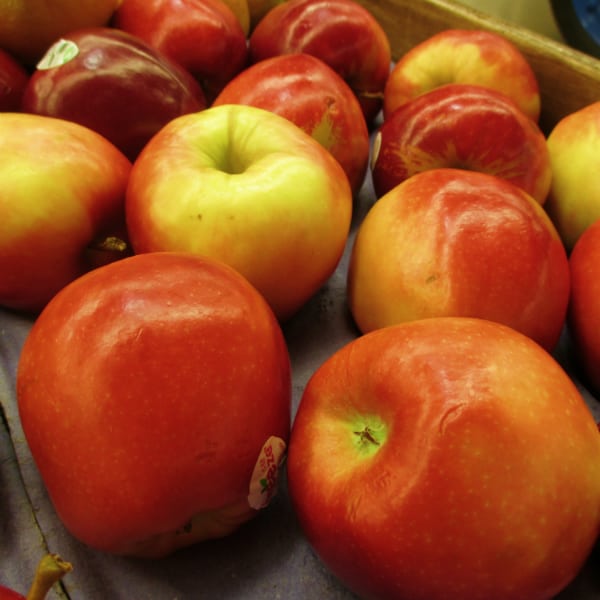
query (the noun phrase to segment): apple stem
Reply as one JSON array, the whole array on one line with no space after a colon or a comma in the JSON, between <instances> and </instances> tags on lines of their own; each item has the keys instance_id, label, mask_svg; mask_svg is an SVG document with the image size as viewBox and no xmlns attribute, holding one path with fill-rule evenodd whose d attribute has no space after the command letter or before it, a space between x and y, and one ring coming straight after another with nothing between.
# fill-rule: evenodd
<instances>
[{"instance_id":1,"label":"apple stem","mask_svg":"<svg viewBox=\"0 0 600 600\"><path fill-rule=\"evenodd\" d=\"M72 570L72 564L63 560L58 554L47 554L40 560L30 589L25 600L43 600L46 596L54 584L60 580L64 575Z\"/></svg>"},{"instance_id":2,"label":"apple stem","mask_svg":"<svg viewBox=\"0 0 600 600\"><path fill-rule=\"evenodd\" d=\"M127 249L127 243L123 240L115 236L108 236L103 239L93 244L92 248L96 250L102 251L124 253Z\"/></svg>"},{"instance_id":3,"label":"apple stem","mask_svg":"<svg viewBox=\"0 0 600 600\"><path fill-rule=\"evenodd\" d=\"M359 436L361 443L368 442L376 445L380 445L379 441L375 439L369 427L367 426L361 431L355 431L354 434Z\"/></svg>"},{"instance_id":4,"label":"apple stem","mask_svg":"<svg viewBox=\"0 0 600 600\"><path fill-rule=\"evenodd\" d=\"M360 91L358 95L362 98L369 99L376 99L381 100L385 97L384 96L383 92L378 92Z\"/></svg>"}]
</instances>

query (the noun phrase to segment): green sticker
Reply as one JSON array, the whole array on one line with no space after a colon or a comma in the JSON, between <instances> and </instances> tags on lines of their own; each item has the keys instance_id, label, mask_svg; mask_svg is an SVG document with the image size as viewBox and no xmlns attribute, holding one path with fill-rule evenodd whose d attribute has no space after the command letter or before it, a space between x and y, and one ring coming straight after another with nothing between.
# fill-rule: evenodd
<instances>
[{"instance_id":1,"label":"green sticker","mask_svg":"<svg viewBox=\"0 0 600 600\"><path fill-rule=\"evenodd\" d=\"M72 41L61 38L48 49L37 65L37 69L45 70L60 66L72 60L79 52L78 46Z\"/></svg>"}]
</instances>

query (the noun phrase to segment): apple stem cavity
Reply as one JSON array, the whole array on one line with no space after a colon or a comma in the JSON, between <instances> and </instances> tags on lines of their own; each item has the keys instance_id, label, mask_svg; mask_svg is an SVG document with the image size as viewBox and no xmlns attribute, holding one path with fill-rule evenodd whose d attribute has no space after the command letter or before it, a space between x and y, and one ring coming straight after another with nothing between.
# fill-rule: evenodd
<instances>
[{"instance_id":1,"label":"apple stem cavity","mask_svg":"<svg viewBox=\"0 0 600 600\"><path fill-rule=\"evenodd\" d=\"M26 597L26 600L44 600L52 587L56 583L66 574L72 570L72 564L64 560L57 554L46 554L39 562L32 584Z\"/></svg>"},{"instance_id":2,"label":"apple stem cavity","mask_svg":"<svg viewBox=\"0 0 600 600\"><path fill-rule=\"evenodd\" d=\"M123 239L117 236L108 235L104 237L96 239L87 246L86 261L88 268L93 268L105 265L130 255L130 249L128 243Z\"/></svg>"},{"instance_id":3,"label":"apple stem cavity","mask_svg":"<svg viewBox=\"0 0 600 600\"><path fill-rule=\"evenodd\" d=\"M358 427L353 427L354 442L360 453L367 457L373 456L379 450L386 439L387 435L387 428L383 422L376 418L372 418L367 422L360 423Z\"/></svg>"},{"instance_id":4,"label":"apple stem cavity","mask_svg":"<svg viewBox=\"0 0 600 600\"><path fill-rule=\"evenodd\" d=\"M380 445L380 443L373 435L369 427L365 427L365 429L361 431L355 431L354 434L359 436L361 445L363 443L372 443L376 445Z\"/></svg>"},{"instance_id":5,"label":"apple stem cavity","mask_svg":"<svg viewBox=\"0 0 600 600\"><path fill-rule=\"evenodd\" d=\"M103 252L120 253L124 253L128 247L127 243L123 240L115 236L107 236L101 240L96 242L92 244L91 248L95 250Z\"/></svg>"}]
</instances>

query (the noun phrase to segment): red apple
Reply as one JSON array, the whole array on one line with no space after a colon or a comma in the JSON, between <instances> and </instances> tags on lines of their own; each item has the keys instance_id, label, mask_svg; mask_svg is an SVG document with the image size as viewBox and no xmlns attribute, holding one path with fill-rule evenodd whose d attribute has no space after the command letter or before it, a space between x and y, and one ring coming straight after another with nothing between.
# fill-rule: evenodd
<instances>
[{"instance_id":1,"label":"red apple","mask_svg":"<svg viewBox=\"0 0 600 600\"><path fill-rule=\"evenodd\" d=\"M448 29L435 34L413 47L397 61L391 71L384 90L384 112L385 118L403 104L421 94L444 84L453 83L475 84L494 89L510 97L525 114L535 121L539 120L541 104L539 86L534 72L524 55L512 42L497 33L481 30Z\"/></svg>"},{"instance_id":2,"label":"red apple","mask_svg":"<svg viewBox=\"0 0 600 600\"><path fill-rule=\"evenodd\" d=\"M367 123L371 123L381 109L384 88L390 70L391 52L387 35L375 17L365 8L353 0L288 0L269 11L256 26L249 39L250 59L254 63L277 55L301 52L318 57L345 79L357 96L361 104Z\"/></svg>"},{"instance_id":3,"label":"red apple","mask_svg":"<svg viewBox=\"0 0 600 600\"><path fill-rule=\"evenodd\" d=\"M64 560L57 554L46 554L40 561L30 588L26 596L15 591L0 585L0 600L44 600L54 585L65 575L71 571L73 567L72 564Z\"/></svg>"},{"instance_id":4,"label":"red apple","mask_svg":"<svg viewBox=\"0 0 600 600\"><path fill-rule=\"evenodd\" d=\"M321 60L311 55L299 53L272 57L250 66L228 83L214 102L213 106L224 104L245 104L269 110L289 119L322 144L338 161L346 173L354 192L358 191L363 184L368 164L370 147L369 132L358 100L346 82L334 71Z\"/></svg>"},{"instance_id":5,"label":"red apple","mask_svg":"<svg viewBox=\"0 0 600 600\"><path fill-rule=\"evenodd\" d=\"M266 506L276 489L277 470L289 436L291 387L289 356L280 326L262 296L236 271L219 262L203 257L174 253L151 253L123 259L84 275L57 294L35 322L23 346L17 373L17 401L25 436L58 515L72 535L90 546L111 553L151 557L162 556L204 539L226 536Z\"/></svg>"},{"instance_id":6,"label":"red apple","mask_svg":"<svg viewBox=\"0 0 600 600\"><path fill-rule=\"evenodd\" d=\"M0 112L7 111L16 111L20 110L22 96L29 77L29 74L23 65L10 54L0 48Z\"/></svg>"},{"instance_id":7,"label":"red apple","mask_svg":"<svg viewBox=\"0 0 600 600\"><path fill-rule=\"evenodd\" d=\"M443 167L460 168L492 174L508 180L522 188L541 204L545 202L551 185L552 171L545 137L536 123L526 116L508 97L488 88L463 84L448 84L427 92L408 102L388 116L381 126L375 140L372 161L373 184L377 195L381 196L412 175L429 169Z\"/></svg>"},{"instance_id":8,"label":"red apple","mask_svg":"<svg viewBox=\"0 0 600 600\"><path fill-rule=\"evenodd\" d=\"M207 106L201 87L185 70L133 35L112 28L93 28L73 31L54 44L48 51L31 76L23 96L22 109L26 112L62 118L82 124L100 133L126 154L130 160L134 160L148 140L167 122L179 115L200 110Z\"/></svg>"},{"instance_id":9,"label":"red apple","mask_svg":"<svg viewBox=\"0 0 600 600\"><path fill-rule=\"evenodd\" d=\"M600 305L599 301L600 295L600 219L590 225L579 237L570 255L571 283L571 294L569 307L568 320L569 329L577 357L579 366L585 382L596 394L600 394Z\"/></svg>"},{"instance_id":10,"label":"red apple","mask_svg":"<svg viewBox=\"0 0 600 600\"><path fill-rule=\"evenodd\" d=\"M300 128L285 118L265 109L243 105L221 105L171 121L152 139L134 164L127 189L126 216L131 243L135 252L185 251L214 257L232 266L245 276L265 297L280 320L286 320L308 301L334 272L344 251L350 228L353 198L347 177L339 164L327 150Z\"/></svg>"},{"instance_id":11,"label":"red apple","mask_svg":"<svg viewBox=\"0 0 600 600\"><path fill-rule=\"evenodd\" d=\"M435 316L479 317L504 323L529 336L549 350L556 346L564 324L569 296L569 264L564 247L554 227L541 206L525 192L510 182L488 174L456 169L433 169L413 176L394 188L375 203L359 226L351 254L348 275L348 295L350 309L360 330L366 332L397 323Z\"/></svg>"},{"instance_id":12,"label":"red apple","mask_svg":"<svg viewBox=\"0 0 600 600\"><path fill-rule=\"evenodd\" d=\"M113 16L113 25L139 37L181 65L199 81L210 104L226 83L246 66L248 53L246 35L238 19L230 7L220 0L124 0Z\"/></svg>"},{"instance_id":13,"label":"red apple","mask_svg":"<svg viewBox=\"0 0 600 600\"><path fill-rule=\"evenodd\" d=\"M547 142L552 168L553 178L546 209L558 230L567 249L571 251L579 237L593 222L600 218L600 177L596 176L600 169L600 100L564 116L548 134Z\"/></svg>"},{"instance_id":14,"label":"red apple","mask_svg":"<svg viewBox=\"0 0 600 600\"><path fill-rule=\"evenodd\" d=\"M389 327L364 335L344 346L318 368L305 388L293 425L287 464L289 494L305 535L327 567L361 598L392 600L549 600L561 591L578 574L600 532L600 437L594 418L573 382L549 353L514 329L485 320L446 317L426 319Z\"/></svg>"},{"instance_id":15,"label":"red apple","mask_svg":"<svg viewBox=\"0 0 600 600\"><path fill-rule=\"evenodd\" d=\"M125 192L131 167L130 161L113 145L97 133L76 123L44 116L21 113L0 113L0 179L4 188L0 197L0 210L3 216L0 222L0 304L13 309L37 312L65 285L97 264L102 248L109 248L111 241L117 241L115 257L122 257L121 237L125 228L124 217Z\"/></svg>"}]
</instances>

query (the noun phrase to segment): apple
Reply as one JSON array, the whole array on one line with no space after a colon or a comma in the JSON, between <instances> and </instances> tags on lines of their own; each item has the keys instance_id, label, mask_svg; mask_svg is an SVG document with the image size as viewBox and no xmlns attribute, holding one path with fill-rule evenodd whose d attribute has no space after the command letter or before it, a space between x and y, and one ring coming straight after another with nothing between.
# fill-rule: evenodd
<instances>
[{"instance_id":1,"label":"apple","mask_svg":"<svg viewBox=\"0 0 600 600\"><path fill-rule=\"evenodd\" d=\"M208 105L199 85L189 73L140 39L126 32L106 27L73 31L56 42L48 51L31 76L23 94L22 111L56 117L73 121L97 131L121 150L132 162L150 138L167 122L179 115L204 109Z\"/></svg>"},{"instance_id":2,"label":"apple","mask_svg":"<svg viewBox=\"0 0 600 600\"><path fill-rule=\"evenodd\" d=\"M280 320L288 319L323 285L336 268L344 250L350 228L353 198L351 189L343 169L328 151L304 131L286 118L264 109L245 105L219 105L195 114L185 115L170 122L150 141L133 166L126 193L126 221L132 248L137 253L161 251L184 251L214 257L237 269L263 294Z\"/></svg>"},{"instance_id":3,"label":"apple","mask_svg":"<svg viewBox=\"0 0 600 600\"><path fill-rule=\"evenodd\" d=\"M40 0L8 0L1 3L2 17L0 21L0 46L18 60L29 67L33 67L55 41L71 31L82 28L106 26L121 0Z\"/></svg>"},{"instance_id":4,"label":"apple","mask_svg":"<svg viewBox=\"0 0 600 600\"><path fill-rule=\"evenodd\" d=\"M246 35L238 19L230 7L220 0L124 0L116 12L112 22L114 26L139 37L182 66L199 81L210 104L225 84L247 65L248 52Z\"/></svg>"},{"instance_id":5,"label":"apple","mask_svg":"<svg viewBox=\"0 0 600 600\"><path fill-rule=\"evenodd\" d=\"M131 163L115 146L94 131L72 122L45 116L22 113L0 113L0 180L3 186L0 203L3 218L0 222L0 305L22 311L37 312L65 285L100 262L120 258L126 253L124 234L124 201Z\"/></svg>"},{"instance_id":6,"label":"apple","mask_svg":"<svg viewBox=\"0 0 600 600\"><path fill-rule=\"evenodd\" d=\"M46 554L40 561L30 588L26 596L4 586L0 585L0 600L44 600L47 596L55 583L59 581L68 573L73 569L72 564L64 560L57 554Z\"/></svg>"},{"instance_id":7,"label":"apple","mask_svg":"<svg viewBox=\"0 0 600 600\"><path fill-rule=\"evenodd\" d=\"M61 290L38 317L25 340L18 366L16 387L19 412L28 446L59 517L72 535L89 546L113 554L158 557L205 539L227 536L265 507L276 490L277 474L289 436L291 391L289 355L280 326L262 296L237 271L214 259L181 253L151 253L132 256L89 272Z\"/></svg>"},{"instance_id":8,"label":"apple","mask_svg":"<svg viewBox=\"0 0 600 600\"><path fill-rule=\"evenodd\" d=\"M272 57L250 66L229 82L214 101L213 106L224 104L241 104L255 106L274 112L289 119L321 143L338 161L348 177L353 192L358 192L364 181L368 166L370 147L369 131L358 100L348 85L340 76L321 60L311 55L299 53Z\"/></svg>"},{"instance_id":9,"label":"apple","mask_svg":"<svg viewBox=\"0 0 600 600\"><path fill-rule=\"evenodd\" d=\"M426 92L403 105L385 119L377 134L371 163L374 189L379 197L412 175L428 169L441 167L460 168L493 174L511 181L526 191L541 204L545 203L551 185L552 171L545 136L536 123L529 118L507 97L489 88L465 84L448 84Z\"/></svg>"},{"instance_id":10,"label":"apple","mask_svg":"<svg viewBox=\"0 0 600 600\"><path fill-rule=\"evenodd\" d=\"M524 55L513 43L499 34L485 30L446 29L431 36L414 46L396 61L389 75L384 91L384 117L388 116L397 108L419 95L444 84L453 83L475 84L494 89L510 97L525 114L537 122L539 118L541 105L539 85L535 73Z\"/></svg>"},{"instance_id":11,"label":"apple","mask_svg":"<svg viewBox=\"0 0 600 600\"><path fill-rule=\"evenodd\" d=\"M315 56L327 64L349 84L360 101L367 123L371 124L381 109L384 89L390 69L391 53L389 40L383 28L367 9L353 0L288 0L269 11L254 29L249 38L250 61L254 63L277 55L301 52Z\"/></svg>"},{"instance_id":12,"label":"apple","mask_svg":"<svg viewBox=\"0 0 600 600\"><path fill-rule=\"evenodd\" d=\"M577 364L583 380L596 394L600 394L600 305L598 301L600 297L600 218L589 226L580 236L574 246L569 258L571 274L571 292L568 316L568 327L577 358Z\"/></svg>"},{"instance_id":13,"label":"apple","mask_svg":"<svg viewBox=\"0 0 600 600\"><path fill-rule=\"evenodd\" d=\"M0 112L16 111L20 110L21 102L21 98L29 77L29 74L25 67L10 54L0 48Z\"/></svg>"},{"instance_id":14,"label":"apple","mask_svg":"<svg viewBox=\"0 0 600 600\"><path fill-rule=\"evenodd\" d=\"M546 207L547 211L557 228L566 247L570 251L582 233L600 217L600 180L592 175L600 169L600 100L584 107L563 117L548 134L547 143L553 174L553 178Z\"/></svg>"},{"instance_id":15,"label":"apple","mask_svg":"<svg viewBox=\"0 0 600 600\"><path fill-rule=\"evenodd\" d=\"M393 600L548 600L573 580L590 553L600 530L600 436L594 419L578 389L554 358L529 338L502 323L462 317L438 317L400 324L371 332L346 344L320 365L307 384L294 419L287 460L288 487L291 501L306 537L328 569L361 598Z\"/></svg>"},{"instance_id":16,"label":"apple","mask_svg":"<svg viewBox=\"0 0 600 600\"><path fill-rule=\"evenodd\" d=\"M433 169L414 175L380 198L371 208L359 226L350 257L347 288L349 307L359 329L364 333L393 324L435 316L478 317L504 323L527 335L550 351L557 345L565 321L570 288L568 257L557 232L539 203L517 186L493 175L457 169Z\"/></svg>"}]
</instances>

